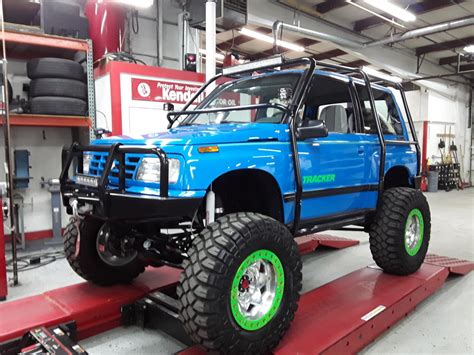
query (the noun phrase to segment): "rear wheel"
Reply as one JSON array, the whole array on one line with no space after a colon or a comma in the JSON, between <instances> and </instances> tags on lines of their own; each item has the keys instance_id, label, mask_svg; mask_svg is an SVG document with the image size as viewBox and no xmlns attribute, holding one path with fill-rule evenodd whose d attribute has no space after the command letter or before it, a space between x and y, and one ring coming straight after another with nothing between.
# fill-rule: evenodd
<instances>
[{"instance_id":1,"label":"rear wheel","mask_svg":"<svg viewBox=\"0 0 474 355\"><path fill-rule=\"evenodd\" d=\"M302 264L297 246L286 227L269 217L253 213L236 213L219 218L216 222L210 225L195 239L189 253L189 258L184 263L184 270L180 278L178 292L181 302L180 317L188 334L194 341L209 350L225 353L268 353L275 347L288 329L296 311L302 277L301 272Z\"/></svg>"},{"instance_id":2,"label":"rear wheel","mask_svg":"<svg viewBox=\"0 0 474 355\"><path fill-rule=\"evenodd\" d=\"M403 187L387 189L382 197L382 202L373 223L370 228L370 247L375 262L386 272L399 275L406 275L417 271L423 262L427 252L430 238L430 213L429 206L424 195L419 190Z\"/></svg>"},{"instance_id":3,"label":"rear wheel","mask_svg":"<svg viewBox=\"0 0 474 355\"><path fill-rule=\"evenodd\" d=\"M102 221L91 218L87 218L79 222L79 230L77 227L76 220L72 220L65 230L64 235L64 244L65 254L68 261L73 270L80 276L85 279L100 285L111 285L119 283L129 283L141 273L144 271L144 266L137 256L137 253L131 250L124 253L122 248L113 240L112 232ZM123 243L122 239L119 243Z\"/></svg>"}]
</instances>

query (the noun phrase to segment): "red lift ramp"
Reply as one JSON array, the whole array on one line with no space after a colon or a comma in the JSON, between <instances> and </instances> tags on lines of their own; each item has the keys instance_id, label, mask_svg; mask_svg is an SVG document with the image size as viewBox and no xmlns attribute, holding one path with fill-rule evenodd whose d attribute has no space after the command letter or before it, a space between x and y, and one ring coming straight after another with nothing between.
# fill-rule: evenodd
<instances>
[{"instance_id":1,"label":"red lift ramp","mask_svg":"<svg viewBox=\"0 0 474 355\"><path fill-rule=\"evenodd\" d=\"M83 339L113 328L122 325L122 307L131 304L153 292L169 288L176 284L181 270L166 267L150 268L130 285L119 285L111 287L101 287L85 282L57 289L40 294L0 304L0 352L4 344L14 341L32 329L43 326L49 327L73 321L76 325L78 339ZM313 251L321 245L338 249L357 244L359 241L325 235L314 234L297 238L301 253L305 254Z\"/></svg>"},{"instance_id":2,"label":"red lift ramp","mask_svg":"<svg viewBox=\"0 0 474 355\"><path fill-rule=\"evenodd\" d=\"M468 261L428 254L425 262L417 272L408 276L396 276L387 274L374 265L358 270L306 293L301 297L297 313L288 332L274 353L279 354L352 354L361 350L415 308L418 304L441 288L450 273L460 275L466 274L474 269L474 263ZM195 346L178 353L189 355L204 354L203 350Z\"/></svg>"}]
</instances>

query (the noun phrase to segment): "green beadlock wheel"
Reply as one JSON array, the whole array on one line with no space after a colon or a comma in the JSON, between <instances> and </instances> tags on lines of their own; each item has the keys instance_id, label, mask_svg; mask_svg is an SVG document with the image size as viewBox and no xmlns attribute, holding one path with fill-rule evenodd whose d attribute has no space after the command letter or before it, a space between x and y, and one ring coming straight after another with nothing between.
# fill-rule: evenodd
<instances>
[{"instance_id":1,"label":"green beadlock wheel","mask_svg":"<svg viewBox=\"0 0 474 355\"><path fill-rule=\"evenodd\" d=\"M268 250L258 250L249 255L242 263L238 269L233 280L231 290L231 307L232 313L237 324L244 329L248 331L254 331L262 328L272 319L279 309L283 297L284 289L284 272L282 264L277 256L272 252Z\"/></svg>"},{"instance_id":2,"label":"green beadlock wheel","mask_svg":"<svg viewBox=\"0 0 474 355\"><path fill-rule=\"evenodd\" d=\"M405 244L405 248L407 252L410 256L415 256L419 251L423 242L424 228L423 215L419 209L415 208L408 215L405 227L405 238L404 240Z\"/></svg>"},{"instance_id":3,"label":"green beadlock wheel","mask_svg":"<svg viewBox=\"0 0 474 355\"><path fill-rule=\"evenodd\" d=\"M180 318L186 332L195 343L214 353L229 354L268 354L276 347L290 326L297 308L302 277L301 271L302 265L298 247L287 227L270 217L250 212L240 212L222 216L202 230L194 240L188 252L189 257L183 261L183 269L177 289L177 294L180 300Z\"/></svg>"}]
</instances>

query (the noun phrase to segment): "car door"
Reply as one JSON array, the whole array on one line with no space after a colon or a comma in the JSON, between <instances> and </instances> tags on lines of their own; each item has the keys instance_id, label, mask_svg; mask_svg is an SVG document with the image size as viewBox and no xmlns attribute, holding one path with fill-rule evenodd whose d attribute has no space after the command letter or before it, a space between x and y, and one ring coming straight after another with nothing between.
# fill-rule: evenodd
<instances>
[{"instance_id":1,"label":"car door","mask_svg":"<svg viewBox=\"0 0 474 355\"><path fill-rule=\"evenodd\" d=\"M301 210L301 221L328 217L339 218L362 211L373 205L374 198L366 194L375 188L367 183L370 175L366 172L366 153L362 138L359 132L359 115L353 100L354 96L350 87L351 82L332 78L322 77L316 79L306 101L303 119L319 119L325 122L329 132L328 136L323 138L313 138L298 142L298 147L303 187Z\"/></svg>"}]
</instances>

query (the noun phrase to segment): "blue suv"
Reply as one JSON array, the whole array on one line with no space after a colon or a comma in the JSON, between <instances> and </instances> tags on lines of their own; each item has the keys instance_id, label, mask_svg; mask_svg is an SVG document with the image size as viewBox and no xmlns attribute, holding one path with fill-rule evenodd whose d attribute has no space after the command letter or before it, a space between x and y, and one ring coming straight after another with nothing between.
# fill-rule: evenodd
<instances>
[{"instance_id":1,"label":"blue suv","mask_svg":"<svg viewBox=\"0 0 474 355\"><path fill-rule=\"evenodd\" d=\"M60 180L64 205L74 217L65 232L65 251L70 265L83 278L102 285L130 282L149 266L168 265L183 269L177 289L180 305L180 317L189 336L210 351L238 353L268 353L276 346L288 328L296 310L302 281L302 262L294 237L330 229L362 230L369 233L373 259L386 272L403 276L415 272L424 261L430 237L430 212L426 199L420 191L420 150L402 86L370 77L360 69L316 62L313 58L290 60L274 57L263 61L228 68L203 86L182 111L168 113L169 130L137 139L123 136L97 140L88 146L73 145L63 151L63 169ZM218 85L191 111L189 106L200 101L212 82Z\"/></svg>"}]
</instances>

